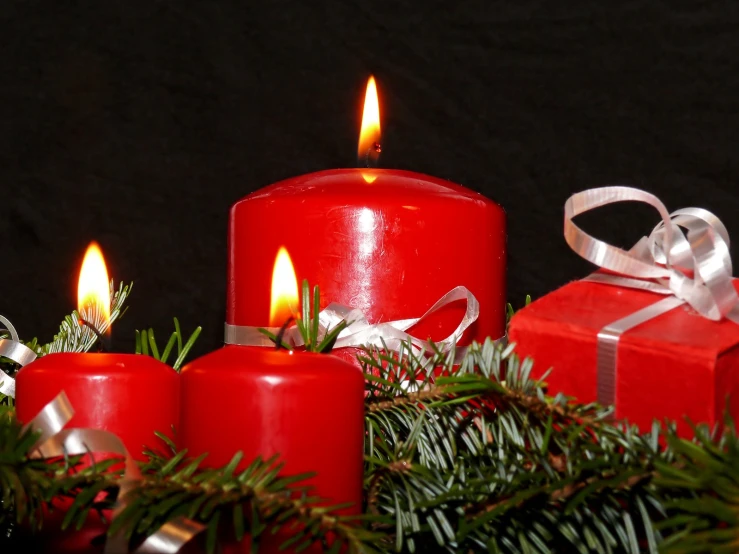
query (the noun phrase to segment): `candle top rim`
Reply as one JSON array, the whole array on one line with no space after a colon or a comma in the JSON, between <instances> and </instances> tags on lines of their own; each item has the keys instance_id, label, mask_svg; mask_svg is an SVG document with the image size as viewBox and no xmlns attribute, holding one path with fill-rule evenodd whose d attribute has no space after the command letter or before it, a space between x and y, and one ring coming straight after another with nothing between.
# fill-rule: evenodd
<instances>
[{"instance_id":1,"label":"candle top rim","mask_svg":"<svg viewBox=\"0 0 739 554\"><path fill-rule=\"evenodd\" d=\"M337 372L363 375L362 370L356 366L335 356L328 354L300 351L296 351L292 354L284 350L277 350L272 347L265 347L230 345L226 345L186 364L181 371L183 375L194 370L212 371L217 370L232 371L236 368L251 368L258 367L265 372L284 370L297 376L301 370L312 372L325 369L327 376L337 376Z\"/></svg>"},{"instance_id":2,"label":"candle top rim","mask_svg":"<svg viewBox=\"0 0 739 554\"><path fill-rule=\"evenodd\" d=\"M19 374L29 369L51 371L72 372L76 370L86 371L91 373L110 374L141 372L142 375L165 370L176 376L177 372L170 366L161 362L150 356L130 353L103 353L71 352L58 352L45 355L19 370Z\"/></svg>"},{"instance_id":3,"label":"candle top rim","mask_svg":"<svg viewBox=\"0 0 739 554\"><path fill-rule=\"evenodd\" d=\"M391 192L415 196L420 193L426 196L452 197L497 205L496 203L480 193L459 184L444 179L406 170L388 169L343 168L326 170L300 175L279 181L259 189L242 198L238 203L259 199L279 197L295 197L339 195L344 199L354 197L368 198L373 195ZM368 176L373 179L364 178Z\"/></svg>"}]
</instances>

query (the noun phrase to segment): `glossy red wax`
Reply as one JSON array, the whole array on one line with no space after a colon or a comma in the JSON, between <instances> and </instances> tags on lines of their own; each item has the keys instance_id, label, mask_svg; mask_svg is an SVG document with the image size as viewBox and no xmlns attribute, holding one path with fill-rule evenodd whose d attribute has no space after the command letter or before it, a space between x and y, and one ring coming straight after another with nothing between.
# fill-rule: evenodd
<instances>
[{"instance_id":1,"label":"glossy red wax","mask_svg":"<svg viewBox=\"0 0 739 554\"><path fill-rule=\"evenodd\" d=\"M109 431L118 435L134 459L143 460L143 446L163 448L162 441L154 435L155 430L172 436L172 425L179 426L179 375L170 367L148 356L128 354L56 353L41 357L18 372L16 383L16 415L21 422L29 422L49 402L64 390L76 412L65 428L91 428Z\"/></svg>"},{"instance_id":2,"label":"glossy red wax","mask_svg":"<svg viewBox=\"0 0 739 554\"><path fill-rule=\"evenodd\" d=\"M245 454L239 469L246 468L258 455L265 459L277 453L286 464L282 472L288 476L312 471L318 474L307 482L315 487L315 495L328 499L331 504L348 502L354 505L344 513L360 513L362 496L364 426L364 378L360 369L329 355L300 352L290 353L270 348L227 346L194 361L183 368L181 375L182 397L181 427L178 436L179 447L188 449L190 457L208 453L204 464L217 467L227 464L238 450Z\"/></svg>"},{"instance_id":3,"label":"glossy red wax","mask_svg":"<svg viewBox=\"0 0 739 554\"><path fill-rule=\"evenodd\" d=\"M506 230L504 209L487 198L458 184L420 174L395 170L343 169L314 173L279 182L252 193L234 205L230 214L227 307L227 323L260 327L269 321L271 273L279 246L288 248L298 278L320 286L322 307L335 301L361 309L372 323L420 316L454 286L463 285L470 289L480 302L481 315L461 342L503 336L505 319ZM458 303L415 329L415 336L437 340L445 338L457 326L464 312L464 303Z\"/></svg>"}]
</instances>

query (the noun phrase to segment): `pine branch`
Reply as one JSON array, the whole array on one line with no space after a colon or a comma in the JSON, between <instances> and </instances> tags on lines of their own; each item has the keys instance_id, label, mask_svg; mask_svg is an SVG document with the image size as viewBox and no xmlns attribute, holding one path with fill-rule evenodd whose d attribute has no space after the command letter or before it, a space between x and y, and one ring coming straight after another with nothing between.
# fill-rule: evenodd
<instances>
[{"instance_id":1,"label":"pine branch","mask_svg":"<svg viewBox=\"0 0 739 554\"><path fill-rule=\"evenodd\" d=\"M80 315L76 310L70 315L65 317L60 326L59 332L55 336L51 342L36 349L38 356L60 352L87 352L97 341L97 335L87 326L80 322ZM122 282L116 291L114 287L114 283L111 279L110 285L111 297L110 318L106 319L97 303L93 304L94 308L83 313L84 319L101 333L105 333L113 322L125 313L123 307L134 283L124 286Z\"/></svg>"},{"instance_id":2,"label":"pine branch","mask_svg":"<svg viewBox=\"0 0 739 554\"><path fill-rule=\"evenodd\" d=\"M382 536L363 527L356 517L338 516L335 507L321 505L319 498L309 496L309 489L299 483L307 476L281 477L282 466L275 457L264 461L258 459L238 475L233 472L241 459L240 453L223 469L200 469L201 459L185 460L185 451L172 456L152 452L149 462L142 466L144 478L127 498L128 506L110 525L109 535L122 530L132 545L156 531L166 522L183 514L208 526L208 552L214 552L217 539L232 530L239 541L248 533L255 544L265 534L285 529L291 543L298 548L320 541L327 550L337 552L344 546L347 552L372 554L378 551L374 545ZM66 497L74 500L66 512L62 527L82 528L91 510L101 511L112 507L118 493L121 463L119 459L112 459L89 466L80 466L81 456L62 459L32 459L27 456L37 436L23 431L20 424L12 418L0 418L0 488L1 493L0 527L11 529L15 524L28 523L33 530L43 527L43 506L55 498Z\"/></svg>"},{"instance_id":3,"label":"pine branch","mask_svg":"<svg viewBox=\"0 0 739 554\"><path fill-rule=\"evenodd\" d=\"M517 311L513 307L512 303L506 303L506 328L510 321ZM532 301L531 295L526 295L524 303L524 307L528 306Z\"/></svg>"},{"instance_id":4,"label":"pine branch","mask_svg":"<svg viewBox=\"0 0 739 554\"><path fill-rule=\"evenodd\" d=\"M218 469L200 469L201 458L183 463L185 452L180 452L154 474L148 475L132 495L128 506L110 528L111 535L122 528L127 536L135 540L156 531L165 522L183 515L207 525L207 546L209 553L214 551L217 538L228 534L228 530L232 528L238 541L248 534L254 543L258 543L264 533L273 533L280 529L289 530L293 546L307 546L317 541L336 549L343 545L348 548L348 552L367 553L377 552L372 545L378 536L362 527L352 518L335 515L334 508L319 505L319 499L308 496L309 490L298 483L307 476L280 477L282 464L278 463L276 457L264 461L257 459L241 473L233 474L242 458L238 453L226 467Z\"/></svg>"},{"instance_id":5,"label":"pine branch","mask_svg":"<svg viewBox=\"0 0 739 554\"><path fill-rule=\"evenodd\" d=\"M314 286L311 298L309 282L304 280L302 284L302 293L301 312L300 316L296 316L296 325L304 346L304 351L326 354L330 353L340 334L351 322L342 320L333 328L323 328L319 323L320 300L320 291L318 286ZM264 328L258 328L259 332L265 335L279 348L292 349L293 345L284 341L283 337L293 319L291 318L284 323L278 334L272 332Z\"/></svg>"},{"instance_id":6,"label":"pine branch","mask_svg":"<svg viewBox=\"0 0 739 554\"><path fill-rule=\"evenodd\" d=\"M80 467L81 456L51 459L33 459L28 456L37 438L36 434L23 429L22 425L12 417L7 417L8 409L5 415L0 414L0 488L2 503L0 514L0 525L29 524L32 529L39 529L43 523L43 506L53 499L62 496L75 498L74 509L68 513L69 524L83 522L89 509L97 509L102 505L94 499L98 492L117 490L116 479L120 472L109 473L113 465L120 465L118 460L112 459L90 466ZM77 510L86 503L82 514Z\"/></svg>"},{"instance_id":7,"label":"pine branch","mask_svg":"<svg viewBox=\"0 0 739 554\"><path fill-rule=\"evenodd\" d=\"M60 325L59 331L50 343L39 345L37 338L23 342L39 356L61 352L87 352L99 338L90 327L81 323L80 315L76 310L70 315L66 316ZM84 312L85 320L101 333L105 333L111 324L125 313L124 305L134 283L124 286L122 282L117 290L114 289L114 281L110 282L111 303L110 318L106 321L98 304L94 304L93 309ZM0 357L0 368L12 378L20 368L16 363ZM13 405L13 399L0 394L0 405Z\"/></svg>"},{"instance_id":8,"label":"pine branch","mask_svg":"<svg viewBox=\"0 0 739 554\"><path fill-rule=\"evenodd\" d=\"M183 337L178 319L174 317L174 325L175 329L170 336L161 354L152 328L141 331L136 330L135 354L149 355L166 364L176 344L177 347L177 355L172 366L175 370L179 372L192 347L198 338L202 330L200 326L195 329L187 340L183 342Z\"/></svg>"},{"instance_id":9,"label":"pine branch","mask_svg":"<svg viewBox=\"0 0 739 554\"><path fill-rule=\"evenodd\" d=\"M243 472L235 474L240 456L222 469L205 469L169 444L169 452L148 452L149 460L142 467L144 479L131 496L128 508L113 524L111 532L122 529L133 543L155 531L165 522L183 514L206 524L211 552L219 536L230 533L259 539L280 528L293 534L292 547L302 547L317 541L336 551L345 546L347 552L463 552L478 551L524 553L567 552L658 552L735 551L739 540L739 441L730 420L722 436L697 426L695 441L678 440L674 426L654 426L651 433L641 434L633 427L608 421L610 412L597 406L571 403L565 396L546 397L543 383L531 378L531 362L520 362L510 349L487 343L473 346L461 365L454 366L454 353L422 355L407 347L395 354L367 349L363 361L368 380L366 406L365 516L359 520L337 516L301 486L300 477L282 477L277 459L256 460ZM81 469L75 460L32 460L27 457L33 438L23 434L10 409L0 405L0 531L22 520L38 527L43 504L58 495L75 499L64 523L79 526L91 510L109 507L117 492L119 475L111 464ZM138 339L159 354L157 343L147 335ZM183 341L178 333L159 356Z\"/></svg>"},{"instance_id":10,"label":"pine branch","mask_svg":"<svg viewBox=\"0 0 739 554\"><path fill-rule=\"evenodd\" d=\"M368 510L387 516L384 525L394 525L398 549L409 551L463 551L482 548L504 552L607 551L639 552L642 547L654 550L662 538L653 523L665 518L664 499L681 492L660 490L653 484L657 460L671 464L675 455L659 448L660 430L640 436L634 428L610 425L606 420L609 412L592 405L568 404L566 397L548 398L543 394L543 384L530 379L531 363L519 363L510 349L495 348L489 340L485 345L473 347L462 365L454 368L452 358L435 354L430 363L403 352L397 358L370 352L365 361L373 385L366 416L368 428L367 451ZM403 376L425 374L418 391L408 393L398 382Z\"/></svg>"},{"instance_id":11,"label":"pine branch","mask_svg":"<svg viewBox=\"0 0 739 554\"><path fill-rule=\"evenodd\" d=\"M671 517L657 525L667 536L662 549L670 554L700 552L736 552L739 546L739 442L733 422L728 417L725 423L727 430L718 440L703 425L696 428L696 441L692 442L673 436L668 437L669 446L677 455L677 463L671 464L660 461L656 464L658 473L654 483L661 488L681 491L683 495L667 500L666 505Z\"/></svg>"}]
</instances>

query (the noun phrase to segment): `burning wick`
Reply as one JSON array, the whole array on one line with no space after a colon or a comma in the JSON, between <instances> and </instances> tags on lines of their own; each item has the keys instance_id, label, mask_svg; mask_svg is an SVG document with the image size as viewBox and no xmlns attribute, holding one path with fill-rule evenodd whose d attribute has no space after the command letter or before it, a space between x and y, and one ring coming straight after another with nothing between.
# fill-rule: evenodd
<instances>
[{"instance_id":1,"label":"burning wick","mask_svg":"<svg viewBox=\"0 0 739 554\"><path fill-rule=\"evenodd\" d=\"M382 145L378 142L374 142L367 150L364 161L367 168L377 168L378 166L379 155L382 150Z\"/></svg>"},{"instance_id":2,"label":"burning wick","mask_svg":"<svg viewBox=\"0 0 739 554\"><path fill-rule=\"evenodd\" d=\"M283 347L283 339L288 328L294 319L292 316L282 325L279 332L276 337L275 344L275 349L278 350Z\"/></svg>"},{"instance_id":3,"label":"burning wick","mask_svg":"<svg viewBox=\"0 0 739 554\"><path fill-rule=\"evenodd\" d=\"M79 324L88 328L96 335L98 344L98 353L106 353L110 350L106 348L105 339L101 332L91 323L80 316L78 320Z\"/></svg>"}]
</instances>

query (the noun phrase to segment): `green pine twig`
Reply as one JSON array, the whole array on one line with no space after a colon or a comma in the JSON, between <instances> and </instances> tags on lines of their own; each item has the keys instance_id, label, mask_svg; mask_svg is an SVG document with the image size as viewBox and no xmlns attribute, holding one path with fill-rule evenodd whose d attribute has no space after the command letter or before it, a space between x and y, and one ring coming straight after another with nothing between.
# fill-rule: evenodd
<instances>
[{"instance_id":1,"label":"green pine twig","mask_svg":"<svg viewBox=\"0 0 739 554\"><path fill-rule=\"evenodd\" d=\"M282 466L276 456L267 460L256 459L240 473L235 471L241 460L241 453L237 454L226 467L215 469L206 469L201 467L204 456L194 460L185 460L185 452L180 452L153 474L148 474L145 480L130 497L128 506L109 528L110 536L122 530L128 538L135 540L152 533L168 521L183 515L207 525L207 552L214 552L218 538L226 536L226 530L233 528L236 540L241 540L248 534L253 543L257 543L265 533L274 533L281 529L289 530L290 543L300 548L317 542L324 542L327 548L331 540L347 547L349 552L375 552L372 544L377 535L364 528L353 518L336 515L333 508L320 505L319 499L308 496L309 490L300 484L308 475L285 477L281 475Z\"/></svg>"},{"instance_id":2,"label":"green pine twig","mask_svg":"<svg viewBox=\"0 0 739 554\"><path fill-rule=\"evenodd\" d=\"M277 528L294 531L291 546L302 547L335 536L334 552L343 546L350 552L463 552L478 551L523 553L568 552L732 552L739 541L739 440L730 420L721 435L698 426L695 441L677 438L675 425L657 426L644 435L633 427L610 422L611 411L592 404L577 404L563 396L547 397L542 382L532 378L532 362L518 360L512 350L489 342L472 346L461 364L454 365L454 352L420 354L407 345L398 354L370 348L361 356L367 377L365 457L365 516L359 520L337 516L309 494L298 477L282 477L277 459L256 460L246 469L237 473L238 455L224 468L204 469L201 458L189 461L168 442L169 452L148 452L148 462L142 466L144 477L124 515L110 530L122 529L135 542L181 514L207 524L209 549L228 528L239 538L249 534L257 540ZM105 465L76 472L73 459L52 462L27 458L31 438L24 437L8 406L0 410L0 529L22 522L40 523L40 507L55 495L70 496L75 502L64 523L79 526L91 510L111 506L120 476ZM177 331L161 351L150 330L138 334L138 348L167 355L186 345Z\"/></svg>"},{"instance_id":3,"label":"green pine twig","mask_svg":"<svg viewBox=\"0 0 739 554\"><path fill-rule=\"evenodd\" d=\"M174 348L175 344L177 345L177 356L172 366L175 370L179 372L191 349L201 333L202 328L199 326L193 331L187 341L183 343L183 337L178 319L174 317L174 325L175 329L170 336L161 354L152 328L140 331L136 330L135 345L135 354L149 355L166 364Z\"/></svg>"},{"instance_id":4,"label":"green pine twig","mask_svg":"<svg viewBox=\"0 0 739 554\"><path fill-rule=\"evenodd\" d=\"M473 346L461 366L437 352L429 363L409 354L394 357L371 352L365 359L367 373L373 373L367 413L367 461L366 474L368 510L384 517L379 529L393 528L397 549L410 552L465 551L484 549L495 552L591 552L655 550L665 537L654 523L665 519L664 492L654 485L656 461L672 464L675 454L659 449L660 429L641 436L634 428L608 424L609 411L593 405L570 404L565 397L545 397L541 383L530 378L531 363L520 363L511 351L489 342ZM419 389L412 390L399 384L404 375L426 375ZM387 470L402 467L402 472Z\"/></svg>"},{"instance_id":5,"label":"green pine twig","mask_svg":"<svg viewBox=\"0 0 739 554\"><path fill-rule=\"evenodd\" d=\"M63 352L88 352L98 340L97 334L87 325L82 324L80 315L76 310L64 318L60 325L58 332L49 343L40 345L37 338L22 342L34 351L40 357L47 354ZM96 304L84 313L85 319L99 332L104 334L113 322L124 315L126 310L124 306L134 283L127 285L120 284L116 291L112 279L110 285L110 292L111 302L109 319L104 318L101 308ZM16 363L4 358L0 358L0 369L13 378L20 368ZM14 405L13 399L4 395L0 394L0 405Z\"/></svg>"},{"instance_id":6,"label":"green pine twig","mask_svg":"<svg viewBox=\"0 0 739 554\"><path fill-rule=\"evenodd\" d=\"M340 334L351 322L342 321L332 329L322 329L319 322L320 302L320 292L319 287L315 286L311 297L309 282L304 279L302 286L301 316L296 319L296 326L301 336L305 351L326 354L331 352ZM258 328L260 332L269 338L276 345L289 351L294 348L281 338L282 332L278 335L264 328ZM283 331L289 323L287 322Z\"/></svg>"},{"instance_id":7,"label":"green pine twig","mask_svg":"<svg viewBox=\"0 0 739 554\"><path fill-rule=\"evenodd\" d=\"M63 352L86 352L94 345L98 338L92 329L80 322L80 314L75 310L62 321L59 331L51 342L36 348L36 352L40 356L52 353ZM110 318L106 319L96 303L93 309L84 312L84 319L88 322L98 331L103 334L109 329L110 325L125 313L124 305L133 286L133 282L126 286L121 283L116 291L112 279L110 285L111 300L110 313Z\"/></svg>"}]
</instances>

